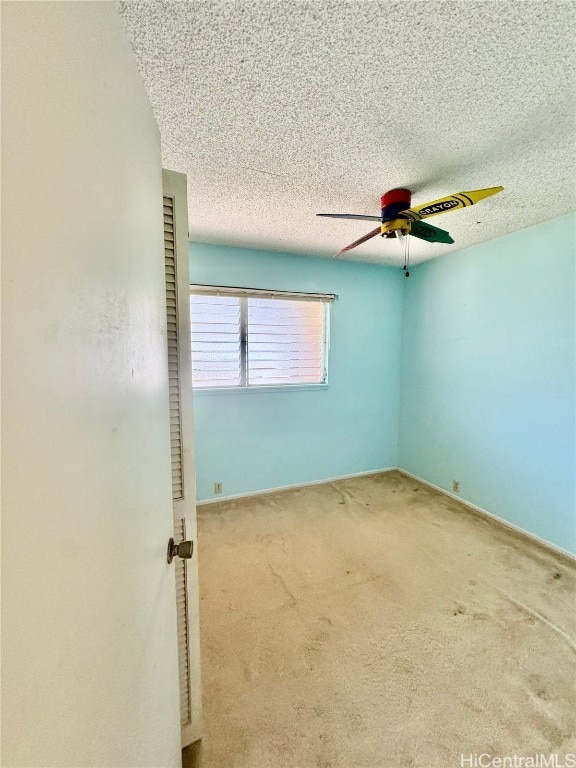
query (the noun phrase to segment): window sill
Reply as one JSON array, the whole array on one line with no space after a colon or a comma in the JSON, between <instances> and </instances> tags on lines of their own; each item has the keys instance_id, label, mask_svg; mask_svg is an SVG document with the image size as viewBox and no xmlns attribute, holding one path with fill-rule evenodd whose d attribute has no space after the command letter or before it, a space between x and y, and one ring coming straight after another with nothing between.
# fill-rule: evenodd
<instances>
[{"instance_id":1,"label":"window sill","mask_svg":"<svg viewBox=\"0 0 576 768\"><path fill-rule=\"evenodd\" d=\"M204 396L230 394L247 394L283 392L320 391L324 391L328 389L330 385L326 384L305 384L283 385L256 386L244 387L219 387L193 388L193 396Z\"/></svg>"}]
</instances>

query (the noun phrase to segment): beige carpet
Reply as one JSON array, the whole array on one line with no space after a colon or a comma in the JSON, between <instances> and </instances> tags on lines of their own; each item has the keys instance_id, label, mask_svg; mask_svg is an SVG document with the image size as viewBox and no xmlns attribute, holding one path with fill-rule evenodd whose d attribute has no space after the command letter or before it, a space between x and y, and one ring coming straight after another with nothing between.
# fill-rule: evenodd
<instances>
[{"instance_id":1,"label":"beige carpet","mask_svg":"<svg viewBox=\"0 0 576 768\"><path fill-rule=\"evenodd\" d=\"M199 535L205 736L184 764L213 768L454 768L462 766L460 755L523 756L575 752L575 565L396 472L392 472L207 506L199 510Z\"/></svg>"}]
</instances>

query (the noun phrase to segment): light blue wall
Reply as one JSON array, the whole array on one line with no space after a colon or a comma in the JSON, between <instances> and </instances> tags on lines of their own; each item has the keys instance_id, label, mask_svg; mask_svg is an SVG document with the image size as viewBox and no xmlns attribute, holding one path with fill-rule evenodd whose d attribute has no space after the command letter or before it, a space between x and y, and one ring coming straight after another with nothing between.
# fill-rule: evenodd
<instances>
[{"instance_id":1,"label":"light blue wall","mask_svg":"<svg viewBox=\"0 0 576 768\"><path fill-rule=\"evenodd\" d=\"M202 244L190 244L190 265L192 282L340 294L332 309L332 346L330 358L330 385L327 390L196 393L194 402L199 500L213 498L213 482L223 482L223 497L397 465L449 491L454 478L461 482L460 497L564 549L576 552L575 359L575 218L568 216L414 267L407 281L399 269Z\"/></svg>"},{"instance_id":2,"label":"light blue wall","mask_svg":"<svg viewBox=\"0 0 576 768\"><path fill-rule=\"evenodd\" d=\"M415 267L405 286L402 359L399 466L449 491L453 479L460 480L462 498L563 548L575 552L575 219L570 215Z\"/></svg>"},{"instance_id":3,"label":"light blue wall","mask_svg":"<svg viewBox=\"0 0 576 768\"><path fill-rule=\"evenodd\" d=\"M196 283L339 294L331 309L331 347L329 363L329 387L321 390L273 391L196 392L194 400L198 500L213 498L213 482L223 482L222 497L384 468L397 465L399 372L403 278L401 271L385 267L228 247L190 243L190 281Z\"/></svg>"}]
</instances>

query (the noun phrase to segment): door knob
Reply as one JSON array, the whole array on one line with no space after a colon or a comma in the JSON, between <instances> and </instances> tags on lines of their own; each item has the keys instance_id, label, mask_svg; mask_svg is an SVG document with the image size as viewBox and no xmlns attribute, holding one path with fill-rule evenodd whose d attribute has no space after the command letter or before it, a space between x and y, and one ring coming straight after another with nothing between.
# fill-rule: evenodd
<instances>
[{"instance_id":1,"label":"door knob","mask_svg":"<svg viewBox=\"0 0 576 768\"><path fill-rule=\"evenodd\" d=\"M181 542L177 544L175 543L173 538L170 538L168 543L167 554L167 561L169 565L175 556L185 559L189 559L192 558L193 552L193 541L190 540Z\"/></svg>"}]
</instances>

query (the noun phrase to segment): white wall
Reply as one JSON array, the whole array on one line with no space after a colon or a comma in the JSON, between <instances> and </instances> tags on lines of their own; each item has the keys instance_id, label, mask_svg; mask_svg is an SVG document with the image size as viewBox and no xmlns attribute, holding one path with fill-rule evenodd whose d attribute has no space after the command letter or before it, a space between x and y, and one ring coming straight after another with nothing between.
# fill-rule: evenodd
<instances>
[{"instance_id":1,"label":"white wall","mask_svg":"<svg viewBox=\"0 0 576 768\"><path fill-rule=\"evenodd\" d=\"M177 766L180 760L173 569L165 564L164 553L171 526L168 406L164 335L160 136L113 2L3 2L3 20L3 172L2 519L2 764L5 768Z\"/></svg>"}]
</instances>

